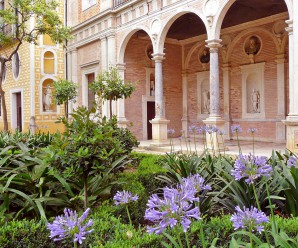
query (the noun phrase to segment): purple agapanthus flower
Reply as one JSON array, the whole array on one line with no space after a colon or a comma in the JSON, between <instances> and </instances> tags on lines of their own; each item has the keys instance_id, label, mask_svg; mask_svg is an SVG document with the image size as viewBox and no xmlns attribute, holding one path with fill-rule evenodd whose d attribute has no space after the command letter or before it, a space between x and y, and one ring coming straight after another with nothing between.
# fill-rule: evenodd
<instances>
[{"instance_id":1,"label":"purple agapanthus flower","mask_svg":"<svg viewBox=\"0 0 298 248\"><path fill-rule=\"evenodd\" d=\"M197 127L197 133L200 134L205 134L206 132L206 127L204 126L199 126L201 127Z\"/></svg>"},{"instance_id":2,"label":"purple agapanthus flower","mask_svg":"<svg viewBox=\"0 0 298 248\"><path fill-rule=\"evenodd\" d=\"M203 184L205 183L205 179L198 174L194 174L196 175L192 175L186 178L182 178L182 180L181 187L182 187L184 191L189 192L195 191L195 194L202 192L200 191L211 190L211 186L207 184Z\"/></svg>"},{"instance_id":3,"label":"purple agapanthus flower","mask_svg":"<svg viewBox=\"0 0 298 248\"><path fill-rule=\"evenodd\" d=\"M223 136L225 134L224 131L220 130L218 130L218 134L221 136Z\"/></svg>"},{"instance_id":4,"label":"purple agapanthus flower","mask_svg":"<svg viewBox=\"0 0 298 248\"><path fill-rule=\"evenodd\" d=\"M189 131L191 134L195 134L196 133L196 129L197 129L195 125L193 125L189 127Z\"/></svg>"},{"instance_id":5,"label":"purple agapanthus flower","mask_svg":"<svg viewBox=\"0 0 298 248\"><path fill-rule=\"evenodd\" d=\"M247 155L240 154L236 160L234 165L234 169L231 171L231 175L235 177L236 181L246 177L245 182L251 184L258 178L264 176L269 177L272 171L272 167L268 164L267 163L268 159L264 156L255 156L251 154Z\"/></svg>"},{"instance_id":6,"label":"purple agapanthus flower","mask_svg":"<svg viewBox=\"0 0 298 248\"><path fill-rule=\"evenodd\" d=\"M290 156L287 162L287 165L290 167L298 168L298 158L295 156Z\"/></svg>"},{"instance_id":7,"label":"purple agapanthus flower","mask_svg":"<svg viewBox=\"0 0 298 248\"><path fill-rule=\"evenodd\" d=\"M123 190L125 191L118 191L114 197L115 205L127 204L131 202L136 201L138 200L138 196L137 194L133 196L131 192L127 191Z\"/></svg>"},{"instance_id":8,"label":"purple agapanthus flower","mask_svg":"<svg viewBox=\"0 0 298 248\"><path fill-rule=\"evenodd\" d=\"M169 135L173 135L175 132L175 130L173 129L168 129L167 132Z\"/></svg>"},{"instance_id":9,"label":"purple agapanthus flower","mask_svg":"<svg viewBox=\"0 0 298 248\"><path fill-rule=\"evenodd\" d=\"M231 128L232 133L241 133L242 131L242 129L240 125L232 125Z\"/></svg>"},{"instance_id":10,"label":"purple agapanthus flower","mask_svg":"<svg viewBox=\"0 0 298 248\"><path fill-rule=\"evenodd\" d=\"M246 131L249 133L253 134L259 131L258 130L257 128L250 128Z\"/></svg>"},{"instance_id":11,"label":"purple agapanthus flower","mask_svg":"<svg viewBox=\"0 0 298 248\"><path fill-rule=\"evenodd\" d=\"M90 209L88 208L82 215L82 216L78 218L78 215L76 211L73 211L69 209L65 209L64 211L64 215L58 216L57 216L52 224L50 222L47 226L47 227L50 231L50 238L51 238L55 241L59 241L64 239L69 238L73 239L74 242L78 242L80 244L86 239L86 235L94 231L94 230L89 228L93 225L93 221L91 219L86 223L86 219L89 213Z\"/></svg>"},{"instance_id":12,"label":"purple agapanthus flower","mask_svg":"<svg viewBox=\"0 0 298 248\"><path fill-rule=\"evenodd\" d=\"M180 184L177 188L164 188L162 197L160 198L157 194L153 194L150 198L147 204L147 208L145 214L145 219L146 219L154 223L156 225L153 227L147 227L147 232L152 233L161 234L168 226L172 228L177 225L181 225L185 233L189 227L191 223L191 219L194 218L198 220L200 217L200 212L198 207L194 207L192 203L195 199L195 191L184 191Z\"/></svg>"},{"instance_id":13,"label":"purple agapanthus flower","mask_svg":"<svg viewBox=\"0 0 298 248\"><path fill-rule=\"evenodd\" d=\"M231 220L235 229L235 230L240 229L246 229L249 231L253 231L251 232L258 231L260 234L264 229L264 223L269 222L269 218L261 211L254 207L248 208L243 207L245 208L242 211L238 205L235 209L237 211L231 216Z\"/></svg>"},{"instance_id":14,"label":"purple agapanthus flower","mask_svg":"<svg viewBox=\"0 0 298 248\"><path fill-rule=\"evenodd\" d=\"M206 132L210 134L215 133L219 130L217 127L213 126L206 126L205 131L206 129Z\"/></svg>"}]
</instances>

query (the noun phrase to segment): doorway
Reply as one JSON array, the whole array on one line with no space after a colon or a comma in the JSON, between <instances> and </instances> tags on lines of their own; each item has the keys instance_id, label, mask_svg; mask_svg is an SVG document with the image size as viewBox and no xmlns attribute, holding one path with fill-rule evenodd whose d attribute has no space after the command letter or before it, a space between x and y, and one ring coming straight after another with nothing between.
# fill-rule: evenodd
<instances>
[{"instance_id":1,"label":"doorway","mask_svg":"<svg viewBox=\"0 0 298 248\"><path fill-rule=\"evenodd\" d=\"M148 140L151 140L152 138L152 125L149 121L155 118L155 104L154 100L152 103L152 101L148 101L147 104L147 134Z\"/></svg>"},{"instance_id":2,"label":"doorway","mask_svg":"<svg viewBox=\"0 0 298 248\"><path fill-rule=\"evenodd\" d=\"M22 92L19 91L17 92L12 93L12 97L11 120L11 124L12 130L17 130L21 132L23 128L23 124L22 126L23 121L23 117L22 102Z\"/></svg>"}]
</instances>

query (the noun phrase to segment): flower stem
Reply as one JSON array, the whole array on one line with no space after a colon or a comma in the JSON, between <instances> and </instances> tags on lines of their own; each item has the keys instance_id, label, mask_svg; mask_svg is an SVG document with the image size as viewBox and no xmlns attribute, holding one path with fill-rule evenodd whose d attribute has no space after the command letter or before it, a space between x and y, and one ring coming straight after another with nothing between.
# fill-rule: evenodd
<instances>
[{"instance_id":1,"label":"flower stem","mask_svg":"<svg viewBox=\"0 0 298 248\"><path fill-rule=\"evenodd\" d=\"M130 215L127 204L126 205L126 209L129 220L130 226L132 226L132 223Z\"/></svg>"},{"instance_id":2,"label":"flower stem","mask_svg":"<svg viewBox=\"0 0 298 248\"><path fill-rule=\"evenodd\" d=\"M237 140L239 152L240 155L242 153L241 150L239 138L238 133L238 131L236 131Z\"/></svg>"},{"instance_id":3,"label":"flower stem","mask_svg":"<svg viewBox=\"0 0 298 248\"><path fill-rule=\"evenodd\" d=\"M203 248L204 248L208 247L206 245L205 236L204 238L203 225L204 227L203 219L200 224L200 237L202 245Z\"/></svg>"},{"instance_id":4,"label":"flower stem","mask_svg":"<svg viewBox=\"0 0 298 248\"><path fill-rule=\"evenodd\" d=\"M77 241L74 241L74 248L75 248L79 247L77 245Z\"/></svg>"},{"instance_id":5,"label":"flower stem","mask_svg":"<svg viewBox=\"0 0 298 248\"><path fill-rule=\"evenodd\" d=\"M253 183L252 185L253 189L255 198L257 203L258 209L261 211L260 205L256 191L255 185ZM267 243L269 248L271 247L268 235L266 229L265 231L265 235Z\"/></svg>"},{"instance_id":6,"label":"flower stem","mask_svg":"<svg viewBox=\"0 0 298 248\"><path fill-rule=\"evenodd\" d=\"M194 139L195 151L196 155L197 154L196 141L196 137L194 132Z\"/></svg>"},{"instance_id":7,"label":"flower stem","mask_svg":"<svg viewBox=\"0 0 298 248\"><path fill-rule=\"evenodd\" d=\"M181 248L183 248L183 245L181 239L179 230L178 226L176 226L175 231L178 241L179 244Z\"/></svg>"},{"instance_id":8,"label":"flower stem","mask_svg":"<svg viewBox=\"0 0 298 248\"><path fill-rule=\"evenodd\" d=\"M267 181L266 182L266 189L269 203L270 207L271 215L272 215L273 225L273 231L275 235L277 233L277 229L275 217L274 212L272 206L272 202L270 196L269 189Z\"/></svg>"},{"instance_id":9,"label":"flower stem","mask_svg":"<svg viewBox=\"0 0 298 248\"><path fill-rule=\"evenodd\" d=\"M250 227L250 231L249 229L250 233L249 237L250 235L250 242L251 248L253 248L253 244L252 231Z\"/></svg>"},{"instance_id":10,"label":"flower stem","mask_svg":"<svg viewBox=\"0 0 298 248\"><path fill-rule=\"evenodd\" d=\"M187 248L190 248L190 245L188 236L187 232L185 232L185 236L187 245Z\"/></svg>"},{"instance_id":11,"label":"flower stem","mask_svg":"<svg viewBox=\"0 0 298 248\"><path fill-rule=\"evenodd\" d=\"M252 132L253 144L253 155L255 155L254 142L254 134Z\"/></svg>"}]
</instances>

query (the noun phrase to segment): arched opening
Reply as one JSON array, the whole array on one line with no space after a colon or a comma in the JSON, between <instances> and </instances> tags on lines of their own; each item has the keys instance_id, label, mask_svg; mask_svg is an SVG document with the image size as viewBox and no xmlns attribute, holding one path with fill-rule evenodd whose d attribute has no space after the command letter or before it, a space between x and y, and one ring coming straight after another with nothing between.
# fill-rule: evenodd
<instances>
[{"instance_id":1,"label":"arched opening","mask_svg":"<svg viewBox=\"0 0 298 248\"><path fill-rule=\"evenodd\" d=\"M243 130L253 127L257 128L258 132L255 135L256 140L262 141L279 142L285 142L285 127L282 122L287 114L288 108L287 98L289 76L287 60L288 56L288 44L287 46L288 35L285 30L286 26L285 22L289 17L287 5L284 0L269 1L255 0L238 0L233 2L228 9L222 10L226 13L223 19L220 32L223 46L220 55L220 65L223 69L220 76L222 83L222 99L221 110L228 124L227 129L234 124L240 124ZM240 138L244 140L249 140L253 138L249 133L245 132L240 134Z\"/></svg>"},{"instance_id":2,"label":"arched opening","mask_svg":"<svg viewBox=\"0 0 298 248\"><path fill-rule=\"evenodd\" d=\"M154 63L152 60L153 47L149 35L143 30L139 30L132 33L131 32L123 42L120 52L119 61L123 61L125 64L125 81L138 82L136 85L136 89L133 93L131 97L125 100L125 118L130 121L134 124L130 127L129 127L139 140L152 139L152 126L149 121L153 119L155 115L155 101L154 92L155 86L154 67Z\"/></svg>"},{"instance_id":3,"label":"arched opening","mask_svg":"<svg viewBox=\"0 0 298 248\"><path fill-rule=\"evenodd\" d=\"M43 59L44 65L44 73L47 74L55 74L55 57L53 52L49 51L48 51L44 53L44 61Z\"/></svg>"},{"instance_id":4,"label":"arched opening","mask_svg":"<svg viewBox=\"0 0 298 248\"><path fill-rule=\"evenodd\" d=\"M204 103L202 99L203 91L206 90L206 96L209 97L209 62L210 58L209 50L206 46L207 33L205 25L199 16L194 13L184 13L173 17L169 20L170 26L167 24L164 30L169 29L165 34L164 50L165 58L163 62L163 77L164 95L166 100L165 105L166 117L170 122L167 127L175 130L174 138L182 135L181 130L187 135L189 126L196 124L200 125L204 119L208 116L208 108L204 107ZM203 74L198 76L198 72Z\"/></svg>"}]
</instances>

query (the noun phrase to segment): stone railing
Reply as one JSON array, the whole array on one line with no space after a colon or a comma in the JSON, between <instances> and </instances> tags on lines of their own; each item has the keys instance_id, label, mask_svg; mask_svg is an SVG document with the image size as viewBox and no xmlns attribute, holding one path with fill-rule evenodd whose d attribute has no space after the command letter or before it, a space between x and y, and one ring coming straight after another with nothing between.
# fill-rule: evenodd
<instances>
[{"instance_id":1,"label":"stone railing","mask_svg":"<svg viewBox=\"0 0 298 248\"><path fill-rule=\"evenodd\" d=\"M114 0L114 8L116 8L130 1L131 0Z\"/></svg>"}]
</instances>

